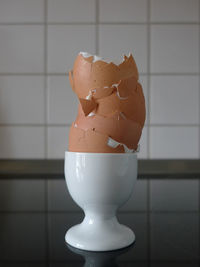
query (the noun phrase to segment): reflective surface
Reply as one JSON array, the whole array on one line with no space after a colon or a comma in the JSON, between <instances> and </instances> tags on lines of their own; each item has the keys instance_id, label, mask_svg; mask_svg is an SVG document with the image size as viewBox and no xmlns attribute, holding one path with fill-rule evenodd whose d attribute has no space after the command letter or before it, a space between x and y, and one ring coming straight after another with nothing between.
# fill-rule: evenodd
<instances>
[{"instance_id":1,"label":"reflective surface","mask_svg":"<svg viewBox=\"0 0 200 267\"><path fill-rule=\"evenodd\" d=\"M81 251L66 245L64 239L65 233L68 228L77 223L83 218L83 214L74 212L68 213L55 212L51 213L45 212L14 212L10 213L2 212L0 215L0 266L25 266L36 267L49 266L54 267L75 266L121 266L125 267L134 266L141 267L145 266L162 267L172 266L196 267L200 265L199 232L199 212L163 212L149 213L145 212L125 213L118 214L119 221L127 225L134 230L136 237L136 241L134 245L124 249L112 252L95 252Z\"/></svg>"}]
</instances>

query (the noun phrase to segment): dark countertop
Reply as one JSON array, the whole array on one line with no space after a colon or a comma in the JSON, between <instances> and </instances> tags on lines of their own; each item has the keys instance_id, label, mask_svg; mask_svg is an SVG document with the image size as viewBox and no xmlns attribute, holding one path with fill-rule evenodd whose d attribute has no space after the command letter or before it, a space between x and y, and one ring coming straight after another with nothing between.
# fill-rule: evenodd
<instances>
[{"instance_id":1,"label":"dark countertop","mask_svg":"<svg viewBox=\"0 0 200 267\"><path fill-rule=\"evenodd\" d=\"M151 213L146 212L120 213L118 216L120 222L125 224L132 228L136 235L136 242L128 248L116 251L98 253L78 250L68 246L65 244L64 237L66 230L73 225L80 222L84 214L73 212L69 213L59 212L30 212L0 212L0 266L12 267L21 266L40 267L44 266L57 267L62 267L67 266L71 267L82 266L92 267L109 266L116 266L127 267L135 266L139 267L148 266L158 267L173 266L195 267L200 266L199 231L199 224L200 214L197 212L157 212Z\"/></svg>"},{"instance_id":2,"label":"dark countertop","mask_svg":"<svg viewBox=\"0 0 200 267\"><path fill-rule=\"evenodd\" d=\"M28 177L36 179L37 178L55 179L63 178L64 174L64 160L0 160L0 179L25 178L27 179ZM168 178L182 178L180 179L187 178L200 178L200 159L189 159L191 160L183 159L177 159L147 160L142 160L138 159L138 178Z\"/></svg>"}]
</instances>

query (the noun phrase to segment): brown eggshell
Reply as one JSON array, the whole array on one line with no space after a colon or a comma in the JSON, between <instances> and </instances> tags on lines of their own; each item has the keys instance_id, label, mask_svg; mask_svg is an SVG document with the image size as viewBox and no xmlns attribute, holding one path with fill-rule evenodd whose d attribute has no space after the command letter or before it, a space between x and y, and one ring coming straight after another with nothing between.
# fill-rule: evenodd
<instances>
[{"instance_id":1,"label":"brown eggshell","mask_svg":"<svg viewBox=\"0 0 200 267\"><path fill-rule=\"evenodd\" d=\"M72 89L74 90L73 77L73 71L69 71L69 78L70 84Z\"/></svg>"},{"instance_id":2,"label":"brown eggshell","mask_svg":"<svg viewBox=\"0 0 200 267\"><path fill-rule=\"evenodd\" d=\"M74 124L71 125L69 136L69 144L68 149L69 151L78 152L102 153L124 153L124 147L120 145L115 148L113 148L107 145L108 140L108 136L97 132L91 129L85 131L76 127L74 127Z\"/></svg>"},{"instance_id":3,"label":"brown eggshell","mask_svg":"<svg viewBox=\"0 0 200 267\"><path fill-rule=\"evenodd\" d=\"M116 92L107 97L99 99L96 100L98 104L98 107L96 111L97 114L105 117L113 114L117 111L121 112L120 107L120 100L117 95Z\"/></svg>"},{"instance_id":4,"label":"brown eggshell","mask_svg":"<svg viewBox=\"0 0 200 267\"><path fill-rule=\"evenodd\" d=\"M129 99L121 100L120 103L120 109L124 114L126 116L131 120L137 122L143 127L144 125L146 114L145 104L145 100L142 89L141 85L138 82L136 91L132 91L134 92L127 98Z\"/></svg>"},{"instance_id":5,"label":"brown eggshell","mask_svg":"<svg viewBox=\"0 0 200 267\"><path fill-rule=\"evenodd\" d=\"M97 106L97 104L93 99L89 100L80 98L79 100L83 111L86 117L90 112L92 112Z\"/></svg>"},{"instance_id":6,"label":"brown eggshell","mask_svg":"<svg viewBox=\"0 0 200 267\"><path fill-rule=\"evenodd\" d=\"M124 60L125 59L119 66L121 70L121 78L123 79L127 78L131 76L135 76L135 77L137 81L139 76L137 66L135 61L131 53L129 56L130 57L124 56Z\"/></svg>"},{"instance_id":7,"label":"brown eggshell","mask_svg":"<svg viewBox=\"0 0 200 267\"><path fill-rule=\"evenodd\" d=\"M119 96L122 97L126 97L130 95L136 88L137 84L137 78L136 80L135 76L131 76L133 77L130 77L126 79L121 80L118 86L117 87L117 91L119 92Z\"/></svg>"},{"instance_id":8,"label":"brown eggshell","mask_svg":"<svg viewBox=\"0 0 200 267\"><path fill-rule=\"evenodd\" d=\"M75 61L73 71L73 83L74 89L76 93L79 98L86 98L90 91L96 88L112 87L112 85L118 83L122 79L127 78L131 76L135 76L138 80L138 71L134 60L132 56L125 58L124 62L119 65L115 65L113 62L109 63L99 60L93 63L92 61L93 57L84 58L82 54L79 54Z\"/></svg>"},{"instance_id":9,"label":"brown eggshell","mask_svg":"<svg viewBox=\"0 0 200 267\"><path fill-rule=\"evenodd\" d=\"M126 145L128 148L136 150L137 149L137 145L141 135L142 129L142 127L137 123L123 118L119 112L117 112L111 117L104 117L97 115L96 115L89 117L85 117L84 115L80 115L76 120L75 123L77 127L82 129L86 131L90 129L94 129L98 132L107 135L117 141Z\"/></svg>"},{"instance_id":10,"label":"brown eggshell","mask_svg":"<svg viewBox=\"0 0 200 267\"><path fill-rule=\"evenodd\" d=\"M96 88L92 90L92 97L95 99L103 98L107 96L111 95L114 90L114 88L112 87L107 87L105 88Z\"/></svg>"},{"instance_id":11,"label":"brown eggshell","mask_svg":"<svg viewBox=\"0 0 200 267\"><path fill-rule=\"evenodd\" d=\"M122 112L125 116L126 118L138 123L143 127L145 119L145 103L143 94L140 86L138 86L137 91L133 91L132 94L130 94L128 98L122 100L118 97L116 92L105 98L100 99L96 100L98 104L97 111L96 109L96 114L106 117L107 116L111 116L116 112Z\"/></svg>"},{"instance_id":12,"label":"brown eggshell","mask_svg":"<svg viewBox=\"0 0 200 267\"><path fill-rule=\"evenodd\" d=\"M80 53L75 61L73 71L69 71L69 78L71 86L77 95L80 101L77 118L70 128L69 141L69 151L80 152L105 153L124 153L124 147L120 144L115 148L108 146L109 137L120 143L125 145L130 149L136 150L140 139L145 119L145 101L141 85L138 82L138 72L136 64L132 55L128 56L124 56L124 61L118 65L100 60L93 62L93 56L85 57Z\"/></svg>"}]
</instances>

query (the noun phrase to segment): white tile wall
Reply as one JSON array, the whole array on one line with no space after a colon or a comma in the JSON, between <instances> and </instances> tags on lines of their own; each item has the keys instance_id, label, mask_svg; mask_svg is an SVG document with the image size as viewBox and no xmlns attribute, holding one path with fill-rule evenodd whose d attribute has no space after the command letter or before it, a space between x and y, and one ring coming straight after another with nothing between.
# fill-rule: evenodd
<instances>
[{"instance_id":1,"label":"white tile wall","mask_svg":"<svg viewBox=\"0 0 200 267\"><path fill-rule=\"evenodd\" d=\"M198 22L199 18L199 1L197 0L151 0L151 21L156 22Z\"/></svg>"},{"instance_id":2,"label":"white tile wall","mask_svg":"<svg viewBox=\"0 0 200 267\"><path fill-rule=\"evenodd\" d=\"M64 159L64 154L67 149L68 145L68 139L69 131L69 127L48 127L48 152L47 157L50 159L56 159L54 158Z\"/></svg>"},{"instance_id":3,"label":"white tile wall","mask_svg":"<svg viewBox=\"0 0 200 267\"><path fill-rule=\"evenodd\" d=\"M118 22L116 23L125 22L146 22L147 20L147 0L123 0L123 5L121 1L122 0L100 0L99 3L99 16L100 22Z\"/></svg>"},{"instance_id":4,"label":"white tile wall","mask_svg":"<svg viewBox=\"0 0 200 267\"><path fill-rule=\"evenodd\" d=\"M95 4L95 0L55 0L49 0L48 3L48 22L52 23L56 22L57 23L62 22L66 22L70 23L75 22L75 23L80 22L78 23L87 22L95 22L96 19L95 14L95 8L96 10Z\"/></svg>"},{"instance_id":5,"label":"white tile wall","mask_svg":"<svg viewBox=\"0 0 200 267\"><path fill-rule=\"evenodd\" d=\"M141 138L139 143L140 145L138 156L138 158L144 159L147 158L147 151L148 141L147 132L147 128L146 125L143 129Z\"/></svg>"},{"instance_id":6,"label":"white tile wall","mask_svg":"<svg viewBox=\"0 0 200 267\"><path fill-rule=\"evenodd\" d=\"M44 22L44 0L1 0L0 7L0 23L22 23L26 22L31 23L40 23Z\"/></svg>"},{"instance_id":7,"label":"white tile wall","mask_svg":"<svg viewBox=\"0 0 200 267\"><path fill-rule=\"evenodd\" d=\"M38 73L44 71L44 26L32 25L0 25L0 62L1 60L0 69L0 73Z\"/></svg>"},{"instance_id":8,"label":"white tile wall","mask_svg":"<svg viewBox=\"0 0 200 267\"><path fill-rule=\"evenodd\" d=\"M44 124L44 96L45 98L44 89L44 77L40 76L0 76L0 123L5 124L18 124L22 123L23 124L27 123L32 124Z\"/></svg>"},{"instance_id":9,"label":"white tile wall","mask_svg":"<svg viewBox=\"0 0 200 267\"><path fill-rule=\"evenodd\" d=\"M67 124L71 123L75 120L77 112L78 100L75 94L72 90L70 86L68 76L49 76L48 79L48 123L53 124Z\"/></svg>"},{"instance_id":10,"label":"white tile wall","mask_svg":"<svg viewBox=\"0 0 200 267\"><path fill-rule=\"evenodd\" d=\"M156 158L160 159L167 158L198 158L199 154L199 127L169 127L165 126L163 127L150 127L150 146L151 158Z\"/></svg>"},{"instance_id":11,"label":"white tile wall","mask_svg":"<svg viewBox=\"0 0 200 267\"><path fill-rule=\"evenodd\" d=\"M4 158L9 159L15 158L20 159L32 159L37 158L41 159L45 157L44 150L44 142L45 136L44 127L40 127L14 126L0 126L0 159Z\"/></svg>"},{"instance_id":12,"label":"white tile wall","mask_svg":"<svg viewBox=\"0 0 200 267\"><path fill-rule=\"evenodd\" d=\"M199 72L199 25L151 25L151 55L150 53L151 60L151 72L162 73L188 73Z\"/></svg>"},{"instance_id":13,"label":"white tile wall","mask_svg":"<svg viewBox=\"0 0 200 267\"><path fill-rule=\"evenodd\" d=\"M80 50L99 54L105 58L116 59L123 53L132 52L136 60L139 70L146 100L147 116L141 142L140 158L196 158L200 156L199 132L200 126L200 89L199 78L200 48L199 37L200 29L199 0L86 0L0 0L0 7L0 148L0 158L63 158L68 140L68 127L76 115L77 100L74 96L67 79L66 74L73 66L73 61Z\"/></svg>"},{"instance_id":14,"label":"white tile wall","mask_svg":"<svg viewBox=\"0 0 200 267\"><path fill-rule=\"evenodd\" d=\"M174 125L183 124L198 124L199 120L199 81L198 76L152 76L150 88L151 92L150 97L150 111L151 109L150 118L150 122L154 124L176 124Z\"/></svg>"},{"instance_id":15,"label":"white tile wall","mask_svg":"<svg viewBox=\"0 0 200 267\"><path fill-rule=\"evenodd\" d=\"M91 25L52 25L48 27L48 38L47 40L48 44L47 48L48 58L48 72L52 73L65 73L72 69L75 58L80 51L91 51L91 53L95 53L95 26Z\"/></svg>"},{"instance_id":16,"label":"white tile wall","mask_svg":"<svg viewBox=\"0 0 200 267\"><path fill-rule=\"evenodd\" d=\"M115 60L120 61L121 56L124 54L128 55L130 51L131 51L137 63L139 72L143 72L143 73L147 71L147 26L143 25L100 25L99 30L99 54L110 60Z\"/></svg>"}]
</instances>

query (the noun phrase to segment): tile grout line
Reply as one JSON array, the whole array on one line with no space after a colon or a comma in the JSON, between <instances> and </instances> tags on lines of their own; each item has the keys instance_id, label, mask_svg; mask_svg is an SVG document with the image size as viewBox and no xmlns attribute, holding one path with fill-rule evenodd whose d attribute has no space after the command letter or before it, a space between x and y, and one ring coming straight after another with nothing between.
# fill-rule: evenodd
<instances>
[{"instance_id":1,"label":"tile grout line","mask_svg":"<svg viewBox=\"0 0 200 267\"><path fill-rule=\"evenodd\" d=\"M7 23L9 22L3 23L1 21L0 26L44 26L45 24L53 26L68 26L73 25L71 26L82 25L95 25L98 23L94 22L48 22L44 23L36 22L25 22ZM152 21L147 24L154 25L199 25L200 23L200 22L192 22L190 21L186 22L182 21L178 22L173 21L169 22L165 21L161 22ZM127 22L123 21L119 22L112 22L106 21L108 22L100 22L97 24L102 25L145 25L148 23L144 22L136 22L138 21L132 22Z\"/></svg>"},{"instance_id":2,"label":"tile grout line","mask_svg":"<svg viewBox=\"0 0 200 267\"><path fill-rule=\"evenodd\" d=\"M150 26L150 12L151 0L147 0L147 94L148 108L147 112L148 116L147 125L148 123L147 130L147 158L150 159L150 59L151 61L150 54L150 43L151 39L150 32L151 31ZM147 182L147 252L148 266L150 266L151 254L151 247L150 245L151 241L151 237L150 230L151 232L150 219L150 179L148 179Z\"/></svg>"},{"instance_id":3,"label":"tile grout line","mask_svg":"<svg viewBox=\"0 0 200 267\"><path fill-rule=\"evenodd\" d=\"M198 69L199 73L198 79L199 87L199 106L198 104L199 110L199 145L198 143L199 147L199 159L200 157L200 23L199 25L198 33L199 35L199 40L198 38L199 44L199 71ZM199 5L199 24L200 22L200 0L198 1Z\"/></svg>"},{"instance_id":4,"label":"tile grout line","mask_svg":"<svg viewBox=\"0 0 200 267\"><path fill-rule=\"evenodd\" d=\"M48 131L47 127L48 111L48 88L47 65L47 20L48 4L48 0L44 0L44 19L45 23L44 28L44 71L45 75L44 77L44 81L45 89L44 87L45 93L44 102L45 122L44 128L45 136L45 140L44 138L45 144L44 143L45 151L45 159L47 158L48 152ZM46 266L48 267L49 265L49 237L48 224L49 226L48 219L48 212L47 214L48 208L48 181L49 180L45 179L45 226L46 232L45 230L46 240L45 238L46 244L45 243L46 251Z\"/></svg>"},{"instance_id":5,"label":"tile grout line","mask_svg":"<svg viewBox=\"0 0 200 267\"><path fill-rule=\"evenodd\" d=\"M150 23L149 25L150 19L150 0L148 0L147 3L147 102L148 106L147 113L148 117L147 124L148 124L147 129L147 157L149 160L150 156L150 126L149 128L150 122Z\"/></svg>"},{"instance_id":6,"label":"tile grout line","mask_svg":"<svg viewBox=\"0 0 200 267\"><path fill-rule=\"evenodd\" d=\"M44 143L45 149L45 159L47 158L48 152L48 131L47 127L48 111L48 88L47 71L47 8L48 0L44 0L45 7L44 8L44 17L45 21L44 32L44 74L45 78L44 76L45 83L44 81L45 87L45 96L44 101L45 101L44 105L45 119L45 145Z\"/></svg>"},{"instance_id":7,"label":"tile grout line","mask_svg":"<svg viewBox=\"0 0 200 267\"><path fill-rule=\"evenodd\" d=\"M95 5L96 11L95 9L96 15L96 20L95 35L95 51L96 55L99 55L99 0L96 0Z\"/></svg>"},{"instance_id":8,"label":"tile grout line","mask_svg":"<svg viewBox=\"0 0 200 267\"><path fill-rule=\"evenodd\" d=\"M41 72L37 73L31 72L32 73L24 72L19 72L21 73L16 72L12 73L13 72L2 72L1 74L0 72L0 76L46 76L65 76L67 75L68 77L68 73L49 73ZM199 72L189 73L174 73L164 72L166 73L160 72L162 73L150 73L151 76L199 76ZM148 73L143 72L138 75L142 76L148 76Z\"/></svg>"},{"instance_id":9,"label":"tile grout line","mask_svg":"<svg viewBox=\"0 0 200 267\"><path fill-rule=\"evenodd\" d=\"M200 0L198 1L199 5L199 81L198 79L199 85L199 125L200 123ZM198 204L199 212L198 216L199 222L199 256L200 254L200 180L199 178L198 189L199 189L198 192L198 198L199 204L198 202L199 206ZM200 125L199 127L199 159L200 157ZM199 267L200 267L200 260L199 262Z\"/></svg>"}]
</instances>

